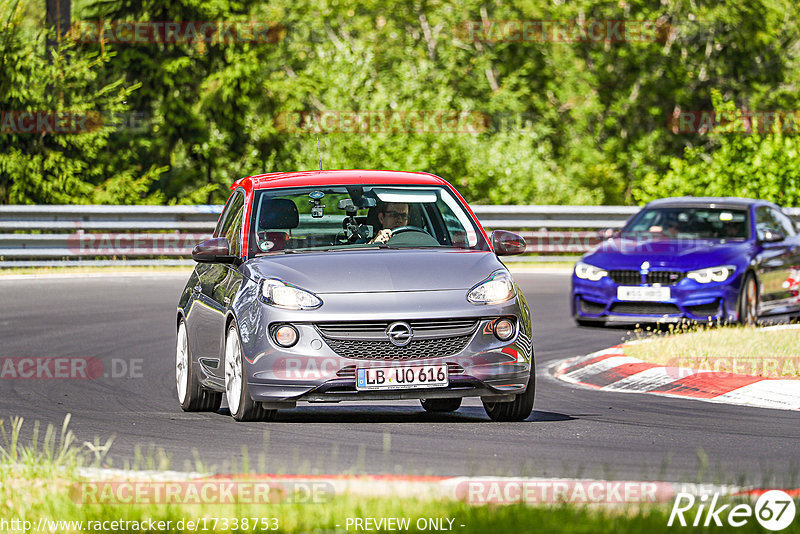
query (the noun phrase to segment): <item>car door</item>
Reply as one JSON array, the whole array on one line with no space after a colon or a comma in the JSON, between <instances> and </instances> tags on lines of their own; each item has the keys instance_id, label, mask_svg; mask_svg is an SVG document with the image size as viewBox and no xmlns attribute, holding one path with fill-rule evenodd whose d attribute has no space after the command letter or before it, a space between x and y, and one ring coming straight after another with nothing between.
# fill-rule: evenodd
<instances>
[{"instance_id":1,"label":"car door","mask_svg":"<svg viewBox=\"0 0 800 534\"><path fill-rule=\"evenodd\" d=\"M215 324L213 329L219 333L219 350L216 359L223 364L226 334L226 322L228 311L243 281L243 276L239 270L239 264L221 264L222 269L218 277L214 279L214 284L209 289L208 297L211 306L220 311L214 315ZM243 202L236 206L235 212L232 217L232 223L223 230L222 237L226 237L230 245L230 255L240 257L242 249L243 233L245 211ZM224 384L224 365L218 365L212 373Z\"/></svg>"},{"instance_id":2,"label":"car door","mask_svg":"<svg viewBox=\"0 0 800 534\"><path fill-rule=\"evenodd\" d=\"M757 256L757 265L761 306L761 313L780 313L788 305L791 294L785 282L792 277L792 265L798 262L798 252L793 225L788 221L791 229L785 228L781 218L786 216L769 206L758 206L755 211L756 236L760 249ZM767 239L770 233L774 235L780 234L786 237L781 240L772 242ZM787 231L793 232L787 236Z\"/></svg>"},{"instance_id":3,"label":"car door","mask_svg":"<svg viewBox=\"0 0 800 534\"><path fill-rule=\"evenodd\" d=\"M193 354L213 381L219 383L224 378L221 362L221 355L224 349L224 324L227 305L225 289L230 286L230 266L225 264L216 263L201 263L196 266L197 281L192 290L194 301L189 314L187 325ZM229 199L213 235L217 237L226 237L230 240L231 236L241 231L241 223L243 211L245 197L243 191L237 191Z\"/></svg>"},{"instance_id":4,"label":"car door","mask_svg":"<svg viewBox=\"0 0 800 534\"><path fill-rule=\"evenodd\" d=\"M780 287L776 289L776 305L781 307L781 312L795 311L800 308L800 300L797 295L800 290L800 252L800 236L794 223L784 212L770 207L770 214L779 226L781 232L785 237L782 243L786 251L785 267L780 282Z\"/></svg>"}]
</instances>

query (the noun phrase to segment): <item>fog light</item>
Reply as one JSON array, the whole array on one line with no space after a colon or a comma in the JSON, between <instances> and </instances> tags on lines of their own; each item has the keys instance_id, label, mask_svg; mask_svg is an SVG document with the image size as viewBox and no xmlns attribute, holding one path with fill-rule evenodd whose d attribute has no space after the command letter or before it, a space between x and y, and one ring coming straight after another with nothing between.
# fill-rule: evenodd
<instances>
[{"instance_id":1,"label":"fog light","mask_svg":"<svg viewBox=\"0 0 800 534\"><path fill-rule=\"evenodd\" d=\"M288 325L283 325L274 330L273 337L276 343L281 346L287 348L293 346L297 342L299 335L295 327Z\"/></svg>"},{"instance_id":2,"label":"fog light","mask_svg":"<svg viewBox=\"0 0 800 534\"><path fill-rule=\"evenodd\" d=\"M514 334L514 326L513 322L508 319L500 319L495 323L494 328L494 333L497 338L502 341L506 341L512 338Z\"/></svg>"}]
</instances>

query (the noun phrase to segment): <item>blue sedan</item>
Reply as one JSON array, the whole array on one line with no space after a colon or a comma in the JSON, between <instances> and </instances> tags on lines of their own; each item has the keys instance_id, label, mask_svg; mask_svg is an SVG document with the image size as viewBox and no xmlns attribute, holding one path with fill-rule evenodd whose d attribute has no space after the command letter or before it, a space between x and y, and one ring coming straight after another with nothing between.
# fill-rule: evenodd
<instances>
[{"instance_id":1,"label":"blue sedan","mask_svg":"<svg viewBox=\"0 0 800 534\"><path fill-rule=\"evenodd\" d=\"M800 313L800 235L794 222L776 204L752 199L683 197L662 199L651 202L629 220L623 228L577 262L572 276L571 309L576 322L582 325L611 322L647 322L716 321L754 324L765 315Z\"/></svg>"}]
</instances>

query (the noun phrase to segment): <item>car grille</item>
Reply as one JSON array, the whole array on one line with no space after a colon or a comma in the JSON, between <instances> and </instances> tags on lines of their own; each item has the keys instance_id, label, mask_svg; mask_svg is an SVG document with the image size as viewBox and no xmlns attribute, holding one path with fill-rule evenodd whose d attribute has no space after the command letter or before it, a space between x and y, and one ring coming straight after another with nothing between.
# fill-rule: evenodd
<instances>
[{"instance_id":1,"label":"car grille","mask_svg":"<svg viewBox=\"0 0 800 534\"><path fill-rule=\"evenodd\" d=\"M674 271L650 271L647 275L647 284L659 284L663 286L668 285L673 285L675 284L685 277L685 273Z\"/></svg>"},{"instance_id":2,"label":"car grille","mask_svg":"<svg viewBox=\"0 0 800 534\"><path fill-rule=\"evenodd\" d=\"M328 340L387 341L386 328L395 321L368 321L366 322L335 322L317 323L315 326L322 336ZM470 335L476 330L479 320L474 318L457 318L455 319L442 319L412 320L406 321L414 332L414 341Z\"/></svg>"},{"instance_id":3,"label":"car grille","mask_svg":"<svg viewBox=\"0 0 800 534\"><path fill-rule=\"evenodd\" d=\"M716 301L711 303L702 305L692 306L687 307L687 308L691 314L697 317L704 317L702 318L717 316L719 313L719 303L720 302Z\"/></svg>"},{"instance_id":4,"label":"car grille","mask_svg":"<svg viewBox=\"0 0 800 534\"><path fill-rule=\"evenodd\" d=\"M351 379L355 379L355 375L357 366L355 365L349 365L344 367L337 372L337 377ZM452 362L447 362L448 372L448 376L456 375L460 375L464 373L463 367L456 363Z\"/></svg>"},{"instance_id":5,"label":"car grille","mask_svg":"<svg viewBox=\"0 0 800 534\"><path fill-rule=\"evenodd\" d=\"M442 339L430 339L412 340L408 345L401 347L396 346L388 341L369 341L347 340L326 339L327 343L334 352L340 356L353 359L372 360L409 360L427 358L434 358L450 356L461 352L466 346L472 335L466 335Z\"/></svg>"},{"instance_id":6,"label":"car grille","mask_svg":"<svg viewBox=\"0 0 800 534\"><path fill-rule=\"evenodd\" d=\"M654 315L679 314L680 310L676 305L669 303L647 302L625 302L613 304L610 311L611 313L641 315Z\"/></svg>"},{"instance_id":7,"label":"car grille","mask_svg":"<svg viewBox=\"0 0 800 534\"><path fill-rule=\"evenodd\" d=\"M580 298L580 308L583 313L594 314L601 314L605 309L606 305L589 301Z\"/></svg>"},{"instance_id":8,"label":"car grille","mask_svg":"<svg viewBox=\"0 0 800 534\"><path fill-rule=\"evenodd\" d=\"M405 346L399 347L388 341L386 330L393 321L331 322L319 323L315 325L329 347L341 357L363 360L393 360L400 361L451 356L460 352L465 348L478 326L479 320L475 318L456 318L452 319L431 319L406 321L414 332L413 339Z\"/></svg>"},{"instance_id":9,"label":"car grille","mask_svg":"<svg viewBox=\"0 0 800 534\"><path fill-rule=\"evenodd\" d=\"M622 285L637 285L641 283L641 276L639 271L631 270L613 270L609 272L609 277L616 283Z\"/></svg>"},{"instance_id":10,"label":"car grille","mask_svg":"<svg viewBox=\"0 0 800 534\"><path fill-rule=\"evenodd\" d=\"M685 273L677 271L649 271L646 276L646 284L672 285L675 284L685 277ZM640 271L632 270L613 270L609 272L609 277L616 283L622 285L640 285L642 282L642 277Z\"/></svg>"}]
</instances>

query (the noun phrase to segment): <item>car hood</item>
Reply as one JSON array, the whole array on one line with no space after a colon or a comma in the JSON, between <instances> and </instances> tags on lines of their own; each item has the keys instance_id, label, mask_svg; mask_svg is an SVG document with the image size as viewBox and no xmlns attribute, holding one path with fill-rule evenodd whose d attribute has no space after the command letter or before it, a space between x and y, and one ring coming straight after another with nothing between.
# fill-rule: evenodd
<instances>
[{"instance_id":1,"label":"car hood","mask_svg":"<svg viewBox=\"0 0 800 534\"><path fill-rule=\"evenodd\" d=\"M672 240L666 239L645 241L626 238L612 238L604 241L592 252L584 256L583 260L593 265L606 269L631 269L638 270L644 261L648 261L653 268L675 268L681 270L688 270L728 264L738 264L745 261L752 246L750 242L722 242L718 240Z\"/></svg>"},{"instance_id":2,"label":"car hood","mask_svg":"<svg viewBox=\"0 0 800 534\"><path fill-rule=\"evenodd\" d=\"M483 280L496 270L504 268L494 253L481 251L424 249L400 250L348 250L321 252L310 252L264 256L247 261L243 266L246 275L254 279L269 277L277 278L318 294L402 291L467 290Z\"/></svg>"}]
</instances>

